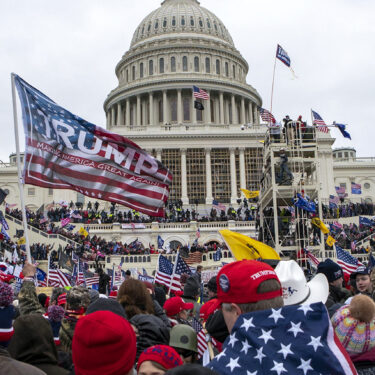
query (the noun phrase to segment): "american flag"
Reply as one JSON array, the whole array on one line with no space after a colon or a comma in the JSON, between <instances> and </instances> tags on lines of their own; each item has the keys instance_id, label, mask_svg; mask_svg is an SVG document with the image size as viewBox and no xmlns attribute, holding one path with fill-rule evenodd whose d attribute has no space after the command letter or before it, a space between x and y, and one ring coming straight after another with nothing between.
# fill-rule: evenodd
<instances>
[{"instance_id":1,"label":"american flag","mask_svg":"<svg viewBox=\"0 0 375 375\"><path fill-rule=\"evenodd\" d=\"M197 87L198 86L193 86L193 90L194 94L193 94L195 98L200 98L205 100L209 100L210 98L209 94L203 90Z\"/></svg>"},{"instance_id":2,"label":"american flag","mask_svg":"<svg viewBox=\"0 0 375 375\"><path fill-rule=\"evenodd\" d=\"M305 253L307 258L309 262L312 267L312 268L316 269L318 265L320 262L311 252L306 249L303 249L304 253Z\"/></svg>"},{"instance_id":3,"label":"american flag","mask_svg":"<svg viewBox=\"0 0 375 375\"><path fill-rule=\"evenodd\" d=\"M172 174L156 159L127 138L110 132L84 120L61 107L19 77L13 75L21 102L26 141L26 147L24 169L24 183L54 189L70 189L95 199L100 199L121 204L151 216L164 216L164 207L169 195L169 186L172 180Z\"/></svg>"},{"instance_id":4,"label":"american flag","mask_svg":"<svg viewBox=\"0 0 375 375\"><path fill-rule=\"evenodd\" d=\"M84 275L86 282L86 287L99 284L99 275L86 270L83 270Z\"/></svg>"},{"instance_id":5,"label":"american flag","mask_svg":"<svg viewBox=\"0 0 375 375\"><path fill-rule=\"evenodd\" d=\"M267 110L263 108L259 108L260 114L261 117L263 121L274 124L276 121L272 113Z\"/></svg>"},{"instance_id":6,"label":"american flag","mask_svg":"<svg viewBox=\"0 0 375 375\"><path fill-rule=\"evenodd\" d=\"M206 335L204 331L204 329L201 323L194 317L191 324L197 334L197 346L198 348L199 358L203 356L204 352L207 350L208 346L206 339Z\"/></svg>"},{"instance_id":7,"label":"american flag","mask_svg":"<svg viewBox=\"0 0 375 375\"><path fill-rule=\"evenodd\" d=\"M85 285L85 280L84 273L83 264L81 260L78 261L77 269L78 273L77 271L76 281L76 285Z\"/></svg>"},{"instance_id":8,"label":"american flag","mask_svg":"<svg viewBox=\"0 0 375 375\"><path fill-rule=\"evenodd\" d=\"M314 125L316 125L318 130L322 132L328 133L329 129L324 121L320 115L316 112L312 110L311 110L313 122Z\"/></svg>"},{"instance_id":9,"label":"american flag","mask_svg":"<svg viewBox=\"0 0 375 375\"><path fill-rule=\"evenodd\" d=\"M155 276L155 282L159 282L158 283L166 286L169 287L171 280L171 279L173 272L173 265L167 258L162 255L159 255L158 262L158 267Z\"/></svg>"},{"instance_id":10,"label":"american flag","mask_svg":"<svg viewBox=\"0 0 375 375\"><path fill-rule=\"evenodd\" d=\"M49 255L48 258L48 283L50 286L57 287L61 286L62 287L71 286L71 284L67 275L62 272L61 270L57 269L57 267L53 262Z\"/></svg>"},{"instance_id":11,"label":"american flag","mask_svg":"<svg viewBox=\"0 0 375 375\"><path fill-rule=\"evenodd\" d=\"M330 195L329 198L329 203L330 207L336 208L339 203L339 198L338 196Z\"/></svg>"},{"instance_id":12,"label":"american flag","mask_svg":"<svg viewBox=\"0 0 375 375\"><path fill-rule=\"evenodd\" d=\"M337 261L338 264L342 267L344 274L350 276L351 273L355 271L358 267L364 265L356 258L355 258L346 251L336 245Z\"/></svg>"},{"instance_id":13,"label":"american flag","mask_svg":"<svg viewBox=\"0 0 375 375\"><path fill-rule=\"evenodd\" d=\"M70 214L71 218L80 219L82 219L82 216L76 211L74 211L71 215Z\"/></svg>"},{"instance_id":14,"label":"american flag","mask_svg":"<svg viewBox=\"0 0 375 375\"><path fill-rule=\"evenodd\" d=\"M302 374L306 375L323 374L334 374L351 375L358 374L346 351L335 336L333 328L325 306L321 302L308 305L292 305L277 309L264 310L241 314L238 318L229 336L224 342L223 351L206 366L223 375L237 375Z\"/></svg>"},{"instance_id":15,"label":"american flag","mask_svg":"<svg viewBox=\"0 0 375 375\"><path fill-rule=\"evenodd\" d=\"M213 206L213 208L217 209L219 211L224 211L226 210L226 206L218 201L217 200L213 200L212 204Z\"/></svg>"},{"instance_id":16,"label":"american flag","mask_svg":"<svg viewBox=\"0 0 375 375\"><path fill-rule=\"evenodd\" d=\"M155 275L155 282L157 282L168 287L172 291L177 291L181 290L180 276L184 273L189 275L193 274L178 252L177 256L176 261L174 265L166 258L162 255L159 255L158 263L158 267L157 271Z\"/></svg>"}]
</instances>

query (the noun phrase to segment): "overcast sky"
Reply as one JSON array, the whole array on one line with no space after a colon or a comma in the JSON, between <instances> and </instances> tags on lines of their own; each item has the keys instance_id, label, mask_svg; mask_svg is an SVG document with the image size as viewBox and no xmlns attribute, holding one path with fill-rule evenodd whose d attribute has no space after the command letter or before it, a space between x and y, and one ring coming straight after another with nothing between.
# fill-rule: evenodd
<instances>
[{"instance_id":1,"label":"overcast sky","mask_svg":"<svg viewBox=\"0 0 375 375\"><path fill-rule=\"evenodd\" d=\"M275 50L278 42L288 53L298 79L292 79L292 73L281 62L277 62L273 108L274 115L280 121L286 113L295 118L300 114L311 123L310 109L317 111L328 124L335 121L348 124L348 130L352 136L352 141L345 140L336 129L331 132L336 139L335 147L349 146L357 148L357 156L375 156L375 125L372 119L375 101L375 25L373 18L375 11L375 1L371 0L257 0L201 0L201 6L208 8L221 19L229 31L237 48L250 65L247 82L257 89L263 99L263 106L269 110ZM93 123L105 127L103 103L108 93L118 85L114 70L121 57L129 48L133 32L144 17L159 6L161 1L153 0L60 0L0 0L0 159L5 162L15 149L11 94L10 73L15 72L63 107Z\"/></svg>"}]
</instances>

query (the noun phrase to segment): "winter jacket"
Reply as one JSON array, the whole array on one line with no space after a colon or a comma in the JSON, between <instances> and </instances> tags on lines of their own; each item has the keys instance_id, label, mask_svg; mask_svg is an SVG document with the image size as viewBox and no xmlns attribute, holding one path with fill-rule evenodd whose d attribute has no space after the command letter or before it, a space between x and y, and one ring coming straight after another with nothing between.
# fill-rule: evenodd
<instances>
[{"instance_id":1,"label":"winter jacket","mask_svg":"<svg viewBox=\"0 0 375 375\"><path fill-rule=\"evenodd\" d=\"M168 318L164 312L164 311L158 302L154 299L153 298L154 314L154 315L161 319L165 325L169 328L171 328L171 324Z\"/></svg>"},{"instance_id":2,"label":"winter jacket","mask_svg":"<svg viewBox=\"0 0 375 375\"><path fill-rule=\"evenodd\" d=\"M223 343L225 340L229 335L229 333L226 324L224 320L223 314L221 310L219 310L212 314L210 315L207 320L205 327L208 333L215 339L221 343Z\"/></svg>"},{"instance_id":3,"label":"winter jacket","mask_svg":"<svg viewBox=\"0 0 375 375\"><path fill-rule=\"evenodd\" d=\"M10 357L9 353L2 347L0 345L0 373L8 375L25 375L23 374L32 375L46 375L46 373L39 369L31 365L21 362Z\"/></svg>"},{"instance_id":4,"label":"winter jacket","mask_svg":"<svg viewBox=\"0 0 375 375\"><path fill-rule=\"evenodd\" d=\"M79 313L75 313L74 311L66 311L66 313L61 325L60 332L60 336L61 350L68 353L71 353L72 341L75 328L76 325L79 319L83 316Z\"/></svg>"},{"instance_id":5,"label":"winter jacket","mask_svg":"<svg viewBox=\"0 0 375 375\"><path fill-rule=\"evenodd\" d=\"M35 313L45 314L45 311L42 306L39 302L36 292L35 286L33 281L29 281L23 280L22 286L18 295L19 301L19 307L20 315L25 315Z\"/></svg>"},{"instance_id":6,"label":"winter jacket","mask_svg":"<svg viewBox=\"0 0 375 375\"><path fill-rule=\"evenodd\" d=\"M58 366L58 359L56 347L53 338L52 330L49 321L39 314L29 314L18 318L14 323L14 334L9 344L8 349L11 356L16 359L34 366L42 370L48 375L63 375L68 374L68 371Z\"/></svg>"},{"instance_id":7,"label":"winter jacket","mask_svg":"<svg viewBox=\"0 0 375 375\"><path fill-rule=\"evenodd\" d=\"M330 284L329 287L329 295L327 300L325 304L328 310L329 309L334 305L337 304L343 304L351 295L351 294L347 289L338 287L335 286Z\"/></svg>"},{"instance_id":8,"label":"winter jacket","mask_svg":"<svg viewBox=\"0 0 375 375\"><path fill-rule=\"evenodd\" d=\"M151 346L159 344L165 345L169 345L169 328L165 325L161 319L153 315L145 314L137 314L130 319L130 323L135 326L138 330L137 341L137 351L136 360L138 360L139 356L143 351L145 349Z\"/></svg>"}]
</instances>

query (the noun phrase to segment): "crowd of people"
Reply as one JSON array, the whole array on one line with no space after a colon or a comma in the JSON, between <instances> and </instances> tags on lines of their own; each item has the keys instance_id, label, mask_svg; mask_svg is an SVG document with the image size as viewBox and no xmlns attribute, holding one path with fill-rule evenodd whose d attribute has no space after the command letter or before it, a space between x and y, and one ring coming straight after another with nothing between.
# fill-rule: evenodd
<instances>
[{"instance_id":1,"label":"crowd of people","mask_svg":"<svg viewBox=\"0 0 375 375\"><path fill-rule=\"evenodd\" d=\"M108 276L100 272L98 291L77 285L70 288L55 287L46 294L37 290L34 283L36 267L26 262L22 271L22 285L17 289L11 279L0 274L0 370L7 374L103 374L112 375L245 374L346 374L375 374L375 287L372 269L359 266L350 276L335 262L327 258L317 266L316 274L305 277L306 271L293 260L276 262L272 266L262 261L248 260L236 261L223 266L202 291L201 266L191 275L182 275L178 286L171 289L161 283L137 280L128 275L119 287L110 287Z\"/></svg>"}]
</instances>

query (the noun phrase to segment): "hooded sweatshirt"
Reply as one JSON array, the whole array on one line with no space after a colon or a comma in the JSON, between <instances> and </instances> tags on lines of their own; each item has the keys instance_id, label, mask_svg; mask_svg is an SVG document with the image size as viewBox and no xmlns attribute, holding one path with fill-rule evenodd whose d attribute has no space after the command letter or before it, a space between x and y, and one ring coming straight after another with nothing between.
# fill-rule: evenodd
<instances>
[{"instance_id":1,"label":"hooded sweatshirt","mask_svg":"<svg viewBox=\"0 0 375 375\"><path fill-rule=\"evenodd\" d=\"M8 346L8 351L13 358L34 366L42 370L48 375L61 375L68 374L68 371L58 366L58 361L57 352L53 337L51 326L48 320L39 314L31 314L19 317L14 323L14 334Z\"/></svg>"}]
</instances>

